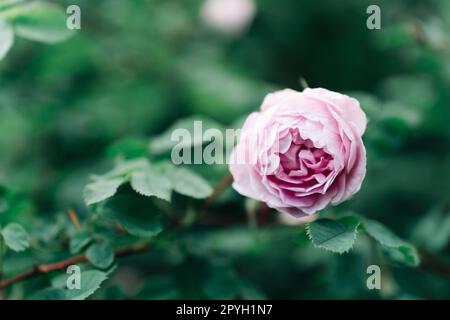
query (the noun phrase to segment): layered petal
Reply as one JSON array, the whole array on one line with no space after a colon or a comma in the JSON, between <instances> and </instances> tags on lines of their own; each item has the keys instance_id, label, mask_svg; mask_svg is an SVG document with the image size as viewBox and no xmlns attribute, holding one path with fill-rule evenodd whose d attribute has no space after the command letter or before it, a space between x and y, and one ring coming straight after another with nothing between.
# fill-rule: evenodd
<instances>
[{"instance_id":1,"label":"layered petal","mask_svg":"<svg viewBox=\"0 0 450 320\"><path fill-rule=\"evenodd\" d=\"M247 161L230 163L230 170L234 180L233 187L241 194L267 203L268 206L297 217L313 214L331 204L338 204L350 197L359 190L365 175L366 161L365 149L361 137L366 125L366 118L355 99L324 89L308 89L303 92L287 89L266 95L260 112L251 114L243 126L240 141L233 151L232 159L244 156Z\"/></svg>"}]
</instances>

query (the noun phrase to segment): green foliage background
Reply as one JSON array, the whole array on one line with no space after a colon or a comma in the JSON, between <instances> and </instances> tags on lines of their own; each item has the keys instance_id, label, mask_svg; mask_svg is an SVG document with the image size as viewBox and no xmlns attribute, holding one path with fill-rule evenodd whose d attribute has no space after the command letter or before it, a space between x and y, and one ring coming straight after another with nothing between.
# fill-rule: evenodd
<instances>
[{"instance_id":1,"label":"green foliage background","mask_svg":"<svg viewBox=\"0 0 450 320\"><path fill-rule=\"evenodd\" d=\"M1 7L7 1L0 1L0 20L14 28L14 41L0 64L0 213L2 276L5 280L23 271L85 253L89 262L82 264L84 284L81 290L65 290L65 268L12 284L2 291L1 297L11 299L196 299L267 298L308 299L425 299L450 298L450 124L450 2L443 0L417 1L316 0L257 1L257 15L247 31L234 38L209 29L198 16L201 0L79 0L75 1L53 1L54 6L35 7L17 14ZM299 78L306 79L310 87L322 87L356 96L370 119L364 139L368 154L368 173L362 189L352 200L320 214L322 219L307 226L287 226L279 222L277 213L269 212L227 188L207 207L204 201L228 174L226 166L191 166L176 170L168 164L171 145L167 135L171 127L189 127L194 119L204 119L204 125L221 128L237 128L246 114L257 109L266 93L285 87L301 90ZM59 28L68 5L77 3L82 9L82 29L71 35ZM366 29L366 7L372 3L381 6L382 30ZM370 264L381 265L383 277L381 290L366 289L367 268ZM125 247L140 253L118 258L117 248ZM338 235L336 242L326 238L328 234ZM73 222L76 215L81 225Z\"/></svg>"}]
</instances>

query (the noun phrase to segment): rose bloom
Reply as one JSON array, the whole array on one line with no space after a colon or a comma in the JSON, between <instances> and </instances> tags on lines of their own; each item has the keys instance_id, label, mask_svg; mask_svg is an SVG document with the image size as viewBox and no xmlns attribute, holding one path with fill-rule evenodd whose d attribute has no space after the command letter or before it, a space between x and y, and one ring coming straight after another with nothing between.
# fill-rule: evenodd
<instances>
[{"instance_id":1,"label":"rose bloom","mask_svg":"<svg viewBox=\"0 0 450 320\"><path fill-rule=\"evenodd\" d=\"M367 120L357 100L348 96L321 88L314 88L300 92L288 89L269 94L265 98L261 107L261 112L254 112L248 116L241 131L240 138L230 157L230 170L234 180L233 186L236 191L245 196L264 202L270 207L297 217L311 215L331 204L336 205L348 199L359 190L366 173L366 153L361 137L365 131ZM245 161L238 161L245 157Z\"/></svg>"}]
</instances>

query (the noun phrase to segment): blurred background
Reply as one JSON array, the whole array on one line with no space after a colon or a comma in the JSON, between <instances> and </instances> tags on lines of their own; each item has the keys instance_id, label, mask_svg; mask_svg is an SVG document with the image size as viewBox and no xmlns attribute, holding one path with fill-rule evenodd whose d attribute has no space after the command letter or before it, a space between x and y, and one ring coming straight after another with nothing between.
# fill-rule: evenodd
<instances>
[{"instance_id":1,"label":"blurred background","mask_svg":"<svg viewBox=\"0 0 450 320\"><path fill-rule=\"evenodd\" d=\"M416 1L322 0L311 1L227 0L78 0L54 2L65 8L72 3L81 7L81 29L67 41L50 45L18 38L0 66L0 212L36 229L40 220L57 222L58 213L72 207L83 217L87 211L81 193L90 174L105 171L117 156L132 157L150 154L148 144L181 118L200 117L224 127L236 127L248 113L257 110L267 92L287 87L301 91L300 78L305 79L310 87L322 87L357 97L370 120L364 139L368 154L368 173L361 192L342 207L383 222L399 235L443 260L450 261L450 96L450 2L445 0ZM313 248L296 228L277 223L260 230L257 244L245 224L235 227L198 227L160 249L139 257L128 258L102 291L97 293L97 298L270 298L281 299L450 298L450 278L423 269L386 265L386 286L379 293L366 288L366 269L374 257L363 238L349 254L337 255ZM229 188L213 207L225 217L245 218L244 200ZM381 7L381 30L368 30L366 9L371 3ZM223 177L226 168L199 168L214 185ZM298 232L297 241L290 236Z\"/></svg>"}]
</instances>

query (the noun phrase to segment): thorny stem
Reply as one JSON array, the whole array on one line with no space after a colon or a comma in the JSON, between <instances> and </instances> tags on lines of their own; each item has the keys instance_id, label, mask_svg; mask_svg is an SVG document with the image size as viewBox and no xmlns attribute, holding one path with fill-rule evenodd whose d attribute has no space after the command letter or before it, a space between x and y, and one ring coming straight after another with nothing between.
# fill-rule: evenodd
<instances>
[{"instance_id":1,"label":"thorny stem","mask_svg":"<svg viewBox=\"0 0 450 320\"><path fill-rule=\"evenodd\" d=\"M88 258L83 254L82 254L49 264L44 264L38 265L26 271L9 278L4 279L0 281L0 290L4 289L14 284L42 274L46 274L50 272L60 270L77 263L86 262ZM421 249L418 250L422 261L421 266L426 269L441 276L450 278L450 265L445 261L440 259ZM116 257L122 257L147 251L151 248L150 244L139 242L141 243L136 243L116 249L115 254Z\"/></svg>"},{"instance_id":2,"label":"thorny stem","mask_svg":"<svg viewBox=\"0 0 450 320\"><path fill-rule=\"evenodd\" d=\"M87 257L83 254L79 255L56 262L48 264L43 264L35 266L29 270L18 274L10 278L2 279L2 272L3 244L2 239L0 235L0 291L5 288L14 284L42 274L46 274L50 272L63 269L73 264L84 262L87 262ZM450 264L447 262L419 248L419 253L421 260L421 266L425 269L444 277L450 277ZM115 252L115 256L118 257L135 254L149 250L150 246L149 244L140 242L131 245L116 249ZM205 200L202 213L204 213L214 201L232 182L232 176L227 176L222 180L214 190L213 194ZM69 216L74 224L77 225L77 222L73 215L69 211ZM229 225L233 225L240 224L239 221L227 221ZM216 218L208 214L212 221L216 222Z\"/></svg>"},{"instance_id":3,"label":"thorny stem","mask_svg":"<svg viewBox=\"0 0 450 320\"><path fill-rule=\"evenodd\" d=\"M0 290L5 288L16 283L42 274L46 274L50 272L60 270L65 268L71 265L87 261L86 255L82 254L67 259L52 263L48 264L43 264L35 266L28 270L18 274L14 276L0 281ZM137 243L127 246L119 248L115 250L115 257L121 257L146 251L150 249L150 245L148 243L144 243L140 242L142 243Z\"/></svg>"},{"instance_id":4,"label":"thorny stem","mask_svg":"<svg viewBox=\"0 0 450 320\"><path fill-rule=\"evenodd\" d=\"M28 270L11 277L2 280L1 275L1 268L0 271L0 290L14 284L42 274L46 274L50 272L60 270L77 263L86 262L88 258L83 254L52 263L38 265ZM204 201L204 209L206 210L223 191L232 183L232 176L226 176L214 190L213 194ZM115 251L115 256L118 257L142 252L148 250L151 246L147 243L144 244L138 243L132 245L120 248ZM69 209L68 211L68 215L73 224L77 227L79 226L79 218L73 210ZM0 241L0 259L1 257L1 243Z\"/></svg>"}]
</instances>

